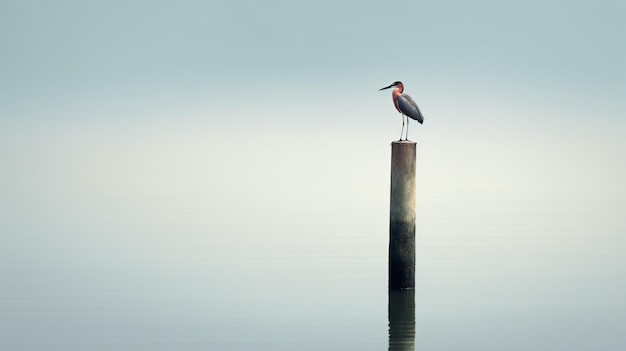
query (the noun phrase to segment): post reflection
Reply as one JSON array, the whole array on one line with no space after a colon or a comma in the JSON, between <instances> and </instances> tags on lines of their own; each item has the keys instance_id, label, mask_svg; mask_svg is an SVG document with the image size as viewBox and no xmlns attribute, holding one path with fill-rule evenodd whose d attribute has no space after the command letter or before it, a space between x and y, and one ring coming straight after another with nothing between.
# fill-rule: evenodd
<instances>
[{"instance_id":1,"label":"post reflection","mask_svg":"<svg viewBox=\"0 0 626 351\"><path fill-rule=\"evenodd\" d=\"M388 316L389 322L389 351L413 351L415 348L415 290L412 289L408 290L389 290Z\"/></svg>"}]
</instances>

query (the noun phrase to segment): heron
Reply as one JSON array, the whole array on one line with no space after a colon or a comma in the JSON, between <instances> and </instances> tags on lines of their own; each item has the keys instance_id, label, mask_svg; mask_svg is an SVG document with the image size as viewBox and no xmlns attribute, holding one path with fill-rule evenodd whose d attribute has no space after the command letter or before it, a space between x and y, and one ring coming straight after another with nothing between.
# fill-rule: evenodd
<instances>
[{"instance_id":1,"label":"heron","mask_svg":"<svg viewBox=\"0 0 626 351\"><path fill-rule=\"evenodd\" d=\"M422 114L416 102L407 94L403 93L404 89L403 83L399 81L395 81L395 82L386 87L379 89L380 91L394 87L392 94L394 105L398 112L402 114L402 125L400 141L402 141L402 136L405 124L405 116L415 120L422 124L424 119ZM408 140L408 126L409 120L407 117L406 122L406 132L404 140Z\"/></svg>"}]
</instances>

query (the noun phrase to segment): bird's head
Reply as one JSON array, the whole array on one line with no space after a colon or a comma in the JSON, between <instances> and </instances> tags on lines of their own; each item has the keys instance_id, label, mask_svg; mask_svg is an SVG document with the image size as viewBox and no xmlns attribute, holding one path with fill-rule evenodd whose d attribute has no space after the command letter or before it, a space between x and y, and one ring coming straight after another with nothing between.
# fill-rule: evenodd
<instances>
[{"instance_id":1,"label":"bird's head","mask_svg":"<svg viewBox=\"0 0 626 351\"><path fill-rule=\"evenodd\" d=\"M394 87L398 87L402 89L403 89L403 83L399 81L395 81L394 83L390 84L390 85L383 88L379 89L379 91L387 89Z\"/></svg>"}]
</instances>

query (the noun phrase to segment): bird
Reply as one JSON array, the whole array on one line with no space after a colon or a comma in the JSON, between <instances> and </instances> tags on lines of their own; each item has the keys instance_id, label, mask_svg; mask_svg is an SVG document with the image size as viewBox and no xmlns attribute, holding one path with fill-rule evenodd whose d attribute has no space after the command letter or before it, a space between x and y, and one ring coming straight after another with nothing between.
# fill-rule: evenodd
<instances>
[{"instance_id":1,"label":"bird","mask_svg":"<svg viewBox=\"0 0 626 351\"><path fill-rule=\"evenodd\" d=\"M394 81L396 82L378 90L380 91L394 87L392 94L394 105L398 112L402 114L402 125L400 141L402 141L402 136L405 124L404 120L405 120L404 116L410 117L412 119L416 120L422 125L424 118L416 102L407 94L403 93L404 89L403 83L399 81ZM408 124L409 120L407 117L405 140L408 140Z\"/></svg>"}]
</instances>

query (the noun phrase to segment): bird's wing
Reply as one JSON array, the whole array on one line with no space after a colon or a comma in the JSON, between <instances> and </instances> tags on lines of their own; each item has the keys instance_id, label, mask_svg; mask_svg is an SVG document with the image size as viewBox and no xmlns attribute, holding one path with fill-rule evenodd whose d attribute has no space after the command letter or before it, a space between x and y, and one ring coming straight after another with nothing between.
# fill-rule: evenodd
<instances>
[{"instance_id":1,"label":"bird's wing","mask_svg":"<svg viewBox=\"0 0 626 351\"><path fill-rule=\"evenodd\" d=\"M418 106L412 98L407 94L400 94L397 99L398 106L402 113L419 122L420 124L423 123L424 118Z\"/></svg>"}]
</instances>

